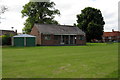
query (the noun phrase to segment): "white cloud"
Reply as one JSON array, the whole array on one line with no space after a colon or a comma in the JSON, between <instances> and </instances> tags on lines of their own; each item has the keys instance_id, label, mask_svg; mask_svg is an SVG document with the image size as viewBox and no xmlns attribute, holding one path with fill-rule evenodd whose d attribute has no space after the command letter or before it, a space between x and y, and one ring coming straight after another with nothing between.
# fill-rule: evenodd
<instances>
[{"instance_id":1,"label":"white cloud","mask_svg":"<svg viewBox=\"0 0 120 80\"><path fill-rule=\"evenodd\" d=\"M23 20L21 16L23 15L21 14L22 6L23 6L28 2L30 1L28 0L11 0L13 1L9 0L2 0L0 4L0 5L4 5L8 7L8 11L4 14L3 13L2 18L6 18L1 20L2 22L0 25L0 29L11 30L11 27L14 27L14 31L16 29L19 31L17 32L22 32L22 28L25 26L23 25L25 20L24 18Z\"/></svg>"},{"instance_id":2,"label":"white cloud","mask_svg":"<svg viewBox=\"0 0 120 80\"><path fill-rule=\"evenodd\" d=\"M56 16L55 20L59 21L60 24L73 25L73 23L76 23L77 17L76 19L76 15L81 13L81 10L84 9L84 8L90 6L88 7L93 7L101 10L102 13L105 21L106 23L104 29L106 31L111 31L113 29L118 30L118 1L120 0L68 0L70 1L66 0L52 0L50 1L54 1L56 4L55 8L59 9L61 13L61 16ZM21 13L20 13L22 9L22 5L23 7L27 2L28 4L29 0L1 0L0 3L0 5L4 5L8 6L9 10L9 11L5 13L5 14L1 16L4 18L5 18L0 25L0 29L11 29L11 26L13 26L19 31L17 32L22 32L22 28L25 26L23 25L24 21L26 20L21 18Z\"/></svg>"},{"instance_id":3,"label":"white cloud","mask_svg":"<svg viewBox=\"0 0 120 80\"><path fill-rule=\"evenodd\" d=\"M118 0L71 0L69 1L65 0L67 1L60 0L62 3L62 1L65 3L56 7L58 7L62 10L63 9L65 9L61 7L64 6L67 4L71 5L71 6L67 8L69 9L64 8L66 9L61 12L62 17L58 18L55 19L58 19L61 24L68 24L73 25L73 23L75 23L77 19L76 16L78 14L80 14L82 9L85 9L83 8L90 6L88 7L93 7L101 10L102 14L104 18L105 24L106 22L104 29L104 31L111 31L113 29L118 30ZM56 0L51 0L53 1L57 4L62 4Z\"/></svg>"}]
</instances>

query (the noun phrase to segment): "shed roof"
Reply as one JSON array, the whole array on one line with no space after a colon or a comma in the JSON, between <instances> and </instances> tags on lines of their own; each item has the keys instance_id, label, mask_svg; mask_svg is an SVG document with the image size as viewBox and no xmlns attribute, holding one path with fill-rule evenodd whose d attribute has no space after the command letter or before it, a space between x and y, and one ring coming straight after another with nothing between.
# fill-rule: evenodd
<instances>
[{"instance_id":1,"label":"shed roof","mask_svg":"<svg viewBox=\"0 0 120 80\"><path fill-rule=\"evenodd\" d=\"M85 35L85 33L80 29L78 27L65 25L60 25L46 24L36 24L33 26L37 27L37 28L40 33L47 34L61 35Z\"/></svg>"},{"instance_id":2,"label":"shed roof","mask_svg":"<svg viewBox=\"0 0 120 80\"><path fill-rule=\"evenodd\" d=\"M25 34L21 34L13 36L14 37L36 37L31 35Z\"/></svg>"}]
</instances>

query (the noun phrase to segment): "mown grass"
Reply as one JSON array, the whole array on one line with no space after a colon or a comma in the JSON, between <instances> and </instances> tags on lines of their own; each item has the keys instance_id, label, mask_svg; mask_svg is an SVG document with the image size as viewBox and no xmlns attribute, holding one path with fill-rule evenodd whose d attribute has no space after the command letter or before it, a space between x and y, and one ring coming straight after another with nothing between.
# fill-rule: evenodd
<instances>
[{"instance_id":1,"label":"mown grass","mask_svg":"<svg viewBox=\"0 0 120 80\"><path fill-rule=\"evenodd\" d=\"M3 78L117 78L118 76L118 44L116 43L112 44L100 43L89 43L85 46L47 46L29 47L7 47L3 48Z\"/></svg>"}]
</instances>

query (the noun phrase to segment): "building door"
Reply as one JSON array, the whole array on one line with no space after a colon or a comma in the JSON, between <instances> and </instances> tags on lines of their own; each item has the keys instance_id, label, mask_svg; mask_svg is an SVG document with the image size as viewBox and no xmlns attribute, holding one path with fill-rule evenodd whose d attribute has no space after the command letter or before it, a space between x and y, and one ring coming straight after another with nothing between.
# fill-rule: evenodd
<instances>
[{"instance_id":1,"label":"building door","mask_svg":"<svg viewBox=\"0 0 120 80\"><path fill-rule=\"evenodd\" d=\"M61 35L60 42L60 44L76 44L76 35Z\"/></svg>"},{"instance_id":2,"label":"building door","mask_svg":"<svg viewBox=\"0 0 120 80\"><path fill-rule=\"evenodd\" d=\"M35 46L35 37L26 37L26 46Z\"/></svg>"},{"instance_id":3,"label":"building door","mask_svg":"<svg viewBox=\"0 0 120 80\"><path fill-rule=\"evenodd\" d=\"M76 42L75 37L76 36L72 35L70 37L70 44L75 44Z\"/></svg>"},{"instance_id":4,"label":"building door","mask_svg":"<svg viewBox=\"0 0 120 80\"><path fill-rule=\"evenodd\" d=\"M68 40L69 40L67 35L64 35L63 38L64 44L68 44Z\"/></svg>"},{"instance_id":5,"label":"building door","mask_svg":"<svg viewBox=\"0 0 120 80\"><path fill-rule=\"evenodd\" d=\"M24 46L24 38L22 37L15 37L14 40L14 46Z\"/></svg>"},{"instance_id":6,"label":"building door","mask_svg":"<svg viewBox=\"0 0 120 80\"><path fill-rule=\"evenodd\" d=\"M73 35L72 40L73 44L76 44L76 35Z\"/></svg>"}]
</instances>

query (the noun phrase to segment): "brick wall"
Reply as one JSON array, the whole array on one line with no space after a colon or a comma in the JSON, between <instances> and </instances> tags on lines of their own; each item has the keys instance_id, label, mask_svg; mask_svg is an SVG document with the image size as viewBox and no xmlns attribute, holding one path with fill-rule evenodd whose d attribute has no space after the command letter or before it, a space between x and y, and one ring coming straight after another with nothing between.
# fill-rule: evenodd
<instances>
[{"instance_id":1,"label":"brick wall","mask_svg":"<svg viewBox=\"0 0 120 80\"><path fill-rule=\"evenodd\" d=\"M41 36L42 41L42 45L54 45L55 44L54 41L54 35L50 34L49 37L50 35L50 40L46 40L45 38L46 34L42 34L42 38Z\"/></svg>"},{"instance_id":2,"label":"brick wall","mask_svg":"<svg viewBox=\"0 0 120 80\"><path fill-rule=\"evenodd\" d=\"M82 41L81 39L80 41L79 36L81 35L77 35L76 38L76 44L80 45L78 44L83 45L87 44L86 43L86 38L84 36Z\"/></svg>"},{"instance_id":3,"label":"brick wall","mask_svg":"<svg viewBox=\"0 0 120 80\"><path fill-rule=\"evenodd\" d=\"M40 34L36 27L33 27L30 34L36 36L36 43L37 45L41 45L41 32Z\"/></svg>"},{"instance_id":4,"label":"brick wall","mask_svg":"<svg viewBox=\"0 0 120 80\"><path fill-rule=\"evenodd\" d=\"M55 36L52 34L50 34L49 33L50 39L51 40L47 40L46 41L45 36L49 34L46 34L44 34L40 33L36 27L34 26L32 29L30 34L36 36L36 44L39 45L60 45L61 41L61 36L58 37L58 39L55 39ZM82 45L86 44L86 40L84 36L84 40L80 40L79 37L81 35L77 35L76 38L76 44L78 45Z\"/></svg>"}]
</instances>

